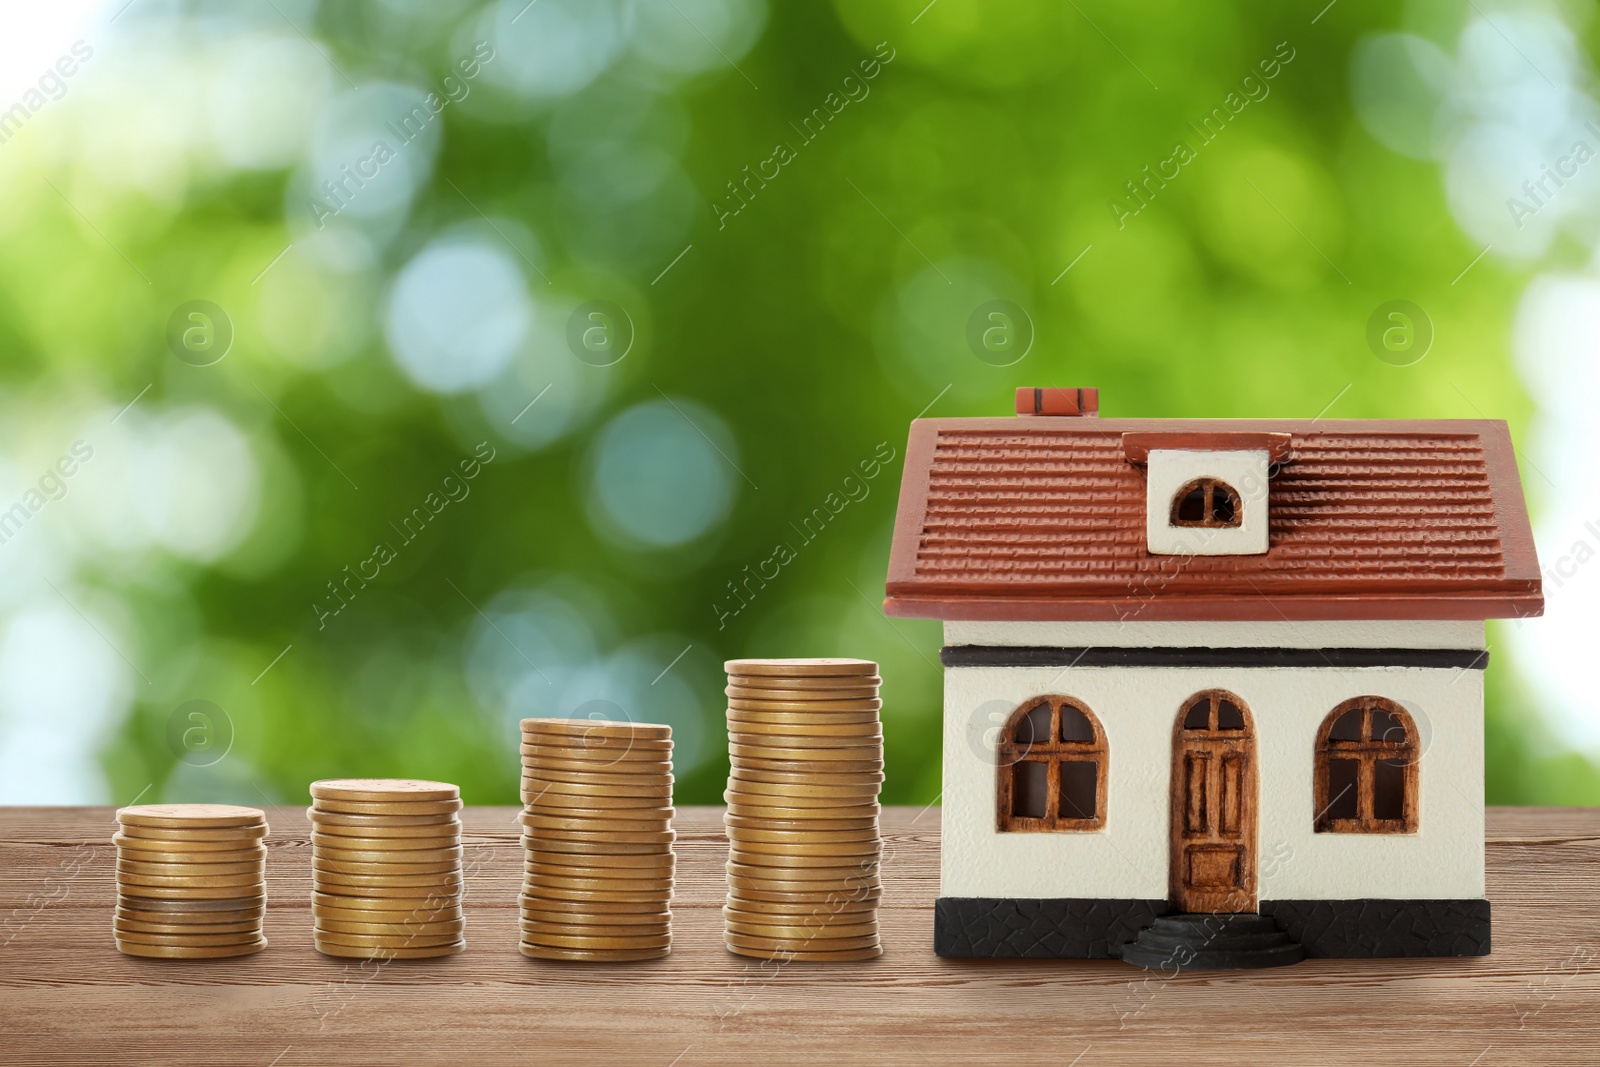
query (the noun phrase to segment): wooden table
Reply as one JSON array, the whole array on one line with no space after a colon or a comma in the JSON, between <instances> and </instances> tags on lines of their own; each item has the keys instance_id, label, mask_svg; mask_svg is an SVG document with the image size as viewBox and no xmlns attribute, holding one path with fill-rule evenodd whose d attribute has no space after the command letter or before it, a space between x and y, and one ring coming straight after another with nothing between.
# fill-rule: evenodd
<instances>
[{"instance_id":1,"label":"wooden table","mask_svg":"<svg viewBox=\"0 0 1600 1067\"><path fill-rule=\"evenodd\" d=\"M308 824L302 808L272 810L266 952L239 960L176 962L128 958L114 950L109 928L114 898L110 809L10 808L0 818L0 1063L301 1065L378 1064L698 1065L1019 1063L1071 1067L1123 1064L1387 1064L1473 1066L1600 1063L1600 811L1501 808L1488 813L1489 889L1495 908L1494 955L1470 959L1310 961L1278 971L1165 975L1114 962L941 960L932 954L932 902L937 892L938 810L892 809L885 813L884 957L864 963L779 965L731 955L720 942L724 839L717 808L680 808L674 952L668 959L641 964L561 964L527 959L517 949L517 903L522 861L513 808L466 810L468 950L458 957L379 964L321 957L310 945Z\"/></svg>"}]
</instances>

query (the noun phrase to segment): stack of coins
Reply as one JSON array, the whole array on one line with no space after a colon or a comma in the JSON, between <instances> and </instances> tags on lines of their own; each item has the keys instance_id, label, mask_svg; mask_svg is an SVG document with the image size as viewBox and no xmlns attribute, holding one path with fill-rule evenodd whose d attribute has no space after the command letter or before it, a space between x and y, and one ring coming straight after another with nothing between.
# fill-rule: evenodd
<instances>
[{"instance_id":1,"label":"stack of coins","mask_svg":"<svg viewBox=\"0 0 1600 1067\"><path fill-rule=\"evenodd\" d=\"M401 779L347 779L312 782L313 802L308 812L312 825L314 947L332 956L382 959L436 957L457 953L465 948L462 891L460 799L458 787L447 783Z\"/></svg>"},{"instance_id":2,"label":"stack of coins","mask_svg":"<svg viewBox=\"0 0 1600 1067\"><path fill-rule=\"evenodd\" d=\"M166 958L216 958L253 954L268 944L262 930L266 896L264 879L267 827L264 812L255 808L202 804L128 806L116 812L120 830L116 834L118 903L112 928L118 949L129 955Z\"/></svg>"},{"instance_id":3,"label":"stack of coins","mask_svg":"<svg viewBox=\"0 0 1600 1067\"><path fill-rule=\"evenodd\" d=\"M731 846L728 866L728 898L724 909L726 946L735 953L763 958L793 960L850 960L874 957L882 953L876 919L880 849L878 793L884 777L876 663L852 659L728 660L728 721L731 766L725 823Z\"/></svg>"},{"instance_id":4,"label":"stack of coins","mask_svg":"<svg viewBox=\"0 0 1600 1067\"><path fill-rule=\"evenodd\" d=\"M669 726L592 720L535 718L522 720L522 797L524 802L525 886L521 899L521 952L536 958L590 961L625 961L664 957L670 952L670 901L673 886L671 732Z\"/></svg>"}]
</instances>

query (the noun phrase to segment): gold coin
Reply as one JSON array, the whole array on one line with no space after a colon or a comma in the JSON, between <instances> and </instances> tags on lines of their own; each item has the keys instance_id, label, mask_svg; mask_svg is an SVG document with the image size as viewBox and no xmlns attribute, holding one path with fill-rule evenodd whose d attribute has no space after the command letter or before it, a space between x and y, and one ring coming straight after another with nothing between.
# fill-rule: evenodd
<instances>
[{"instance_id":1,"label":"gold coin","mask_svg":"<svg viewBox=\"0 0 1600 1067\"><path fill-rule=\"evenodd\" d=\"M765 689L802 689L808 691L850 689L868 686L876 687L881 686L882 678L877 674L862 675L808 676L791 676L730 673L726 674L728 684L735 687Z\"/></svg>"},{"instance_id":2,"label":"gold coin","mask_svg":"<svg viewBox=\"0 0 1600 1067\"><path fill-rule=\"evenodd\" d=\"M201 864L177 862L143 862L119 856L115 869L119 874L142 875L185 879L195 876L223 876L246 874L254 874L258 882L264 876L264 864L259 860L234 863L209 863Z\"/></svg>"},{"instance_id":3,"label":"gold coin","mask_svg":"<svg viewBox=\"0 0 1600 1067\"><path fill-rule=\"evenodd\" d=\"M671 912L665 909L634 913L616 913L594 914L582 909L578 904L574 910L566 912L547 909L525 909L520 910L519 927L524 932L533 927L544 926L575 932L589 931L600 933L616 931L625 934L635 930L646 931L671 929Z\"/></svg>"},{"instance_id":4,"label":"gold coin","mask_svg":"<svg viewBox=\"0 0 1600 1067\"><path fill-rule=\"evenodd\" d=\"M564 818L595 818L628 820L670 818L674 812L673 805L658 798L630 798L634 806L610 803L610 799L596 795L586 797L552 794L550 802L539 796L526 803L527 814Z\"/></svg>"},{"instance_id":5,"label":"gold coin","mask_svg":"<svg viewBox=\"0 0 1600 1067\"><path fill-rule=\"evenodd\" d=\"M823 941L802 936L786 938L748 935L725 929L724 938L726 944L763 952L781 952L804 953L815 951L828 952L877 947L880 943L877 933L851 938L834 938Z\"/></svg>"},{"instance_id":6,"label":"gold coin","mask_svg":"<svg viewBox=\"0 0 1600 1067\"><path fill-rule=\"evenodd\" d=\"M464 913L459 903L437 908L412 908L402 911L377 911L369 909L336 907L323 904L314 904L312 910L314 916L328 921L392 926L426 925L444 922L461 922L464 918Z\"/></svg>"},{"instance_id":7,"label":"gold coin","mask_svg":"<svg viewBox=\"0 0 1600 1067\"><path fill-rule=\"evenodd\" d=\"M843 910L852 905L877 905L883 898L883 885L855 886L848 888L816 889L764 889L730 885L728 889L728 902L758 909L767 905L787 905L794 908L804 904Z\"/></svg>"},{"instance_id":8,"label":"gold coin","mask_svg":"<svg viewBox=\"0 0 1600 1067\"><path fill-rule=\"evenodd\" d=\"M637 870L647 870L663 867L671 867L675 861L675 855L671 849L658 847L646 852L614 853L605 852L581 853L548 850L535 843L527 846L525 861L545 863L555 866L579 866L587 868L617 868Z\"/></svg>"},{"instance_id":9,"label":"gold coin","mask_svg":"<svg viewBox=\"0 0 1600 1067\"><path fill-rule=\"evenodd\" d=\"M521 720L521 728L525 736L531 733L579 737L630 737L645 740L671 740L671 726L660 724L637 723L628 721L536 717Z\"/></svg>"},{"instance_id":10,"label":"gold coin","mask_svg":"<svg viewBox=\"0 0 1600 1067\"><path fill-rule=\"evenodd\" d=\"M827 677L873 675L878 674L878 665L873 661L849 658L790 658L786 659L737 659L725 661L724 670L731 675L740 675L812 677Z\"/></svg>"},{"instance_id":11,"label":"gold coin","mask_svg":"<svg viewBox=\"0 0 1600 1067\"><path fill-rule=\"evenodd\" d=\"M460 874L462 870L460 862L448 861L426 864L403 864L393 863L371 864L358 864L325 861L313 863L313 869L319 873L374 876L391 876L400 875L435 876L449 873Z\"/></svg>"},{"instance_id":12,"label":"gold coin","mask_svg":"<svg viewBox=\"0 0 1600 1067\"><path fill-rule=\"evenodd\" d=\"M358 851L380 853L393 856L396 861L408 862L410 854L417 852L433 852L460 847L460 836L456 834L427 838L363 838L335 835L326 835L313 831L310 842L319 847L339 851Z\"/></svg>"},{"instance_id":13,"label":"gold coin","mask_svg":"<svg viewBox=\"0 0 1600 1067\"><path fill-rule=\"evenodd\" d=\"M836 776L854 776L857 780L883 774L883 764L881 760L847 764L839 761L775 760L754 758L730 752L732 768L736 770L776 774L809 776L813 774L822 776L824 781L834 781Z\"/></svg>"},{"instance_id":14,"label":"gold coin","mask_svg":"<svg viewBox=\"0 0 1600 1067\"><path fill-rule=\"evenodd\" d=\"M601 796L608 798L639 800L654 803L670 803L672 792L672 778L668 776L641 781L624 776L613 776L614 781L591 782L581 780L586 776L569 774L555 775L547 772L523 773L521 782L524 793L533 790L546 795L567 795L579 797ZM580 780L568 780L575 777Z\"/></svg>"},{"instance_id":15,"label":"gold coin","mask_svg":"<svg viewBox=\"0 0 1600 1067\"><path fill-rule=\"evenodd\" d=\"M669 880L675 875L675 865L670 859L651 868L589 866L565 864L555 864L530 859L524 863L524 874L534 873L554 878L583 879L598 881L626 882L633 881Z\"/></svg>"},{"instance_id":16,"label":"gold coin","mask_svg":"<svg viewBox=\"0 0 1600 1067\"><path fill-rule=\"evenodd\" d=\"M729 951L743 956L787 962L840 962L864 960L881 956L883 952L881 944L875 944L863 949L807 952L776 951L770 948L757 948L726 943Z\"/></svg>"},{"instance_id":17,"label":"gold coin","mask_svg":"<svg viewBox=\"0 0 1600 1067\"><path fill-rule=\"evenodd\" d=\"M728 736L739 744L776 744L787 736L800 742L817 737L841 737L856 744L870 744L883 741L883 725L876 712L863 712L859 716L841 712L836 719L830 715L780 715L776 713L757 713L731 707L728 711Z\"/></svg>"},{"instance_id":18,"label":"gold coin","mask_svg":"<svg viewBox=\"0 0 1600 1067\"><path fill-rule=\"evenodd\" d=\"M553 960L589 962L633 962L665 957L670 954L670 948L626 950L574 950L532 945L524 941L519 947L523 955L535 958Z\"/></svg>"},{"instance_id":19,"label":"gold coin","mask_svg":"<svg viewBox=\"0 0 1600 1067\"><path fill-rule=\"evenodd\" d=\"M119 908L113 920L113 932L164 934L235 934L251 932L259 933L262 927L260 918L221 923L153 922L124 916Z\"/></svg>"},{"instance_id":20,"label":"gold coin","mask_svg":"<svg viewBox=\"0 0 1600 1067\"><path fill-rule=\"evenodd\" d=\"M531 926L545 926L573 933L594 933L597 927L601 930L613 929L622 934L655 929L666 930L670 928L671 912L664 909L656 912L636 913L614 913L603 915L591 915L580 912L568 913L559 913L554 917L524 914L519 918L519 923L524 932Z\"/></svg>"},{"instance_id":21,"label":"gold coin","mask_svg":"<svg viewBox=\"0 0 1600 1067\"><path fill-rule=\"evenodd\" d=\"M671 789L675 778L670 774L637 774L605 770L601 771L573 771L542 768L535 770L524 768L522 774L523 782L534 779L544 782L594 786L616 789L620 794L636 790L649 790L653 793Z\"/></svg>"},{"instance_id":22,"label":"gold coin","mask_svg":"<svg viewBox=\"0 0 1600 1067\"><path fill-rule=\"evenodd\" d=\"M798 901L754 899L730 891L724 906L724 912L742 916L748 921L794 923L812 923L840 919L847 922L860 922L865 914L876 914L882 902L877 897L858 900L841 895L839 899Z\"/></svg>"},{"instance_id":23,"label":"gold coin","mask_svg":"<svg viewBox=\"0 0 1600 1067\"><path fill-rule=\"evenodd\" d=\"M838 877L832 880L784 880L768 878L753 878L731 873L726 876L730 892L737 890L740 895L752 899L765 899L764 894L781 894L779 900L805 901L822 903L842 899L870 899L861 894L882 890L882 883L877 875Z\"/></svg>"},{"instance_id":24,"label":"gold coin","mask_svg":"<svg viewBox=\"0 0 1600 1067\"><path fill-rule=\"evenodd\" d=\"M603 900L579 900L561 897L534 896L525 891L519 895L519 905L525 916L576 914L598 915L617 914L661 914L668 910L668 902L655 898L640 900L609 901ZM569 918L561 921L575 921Z\"/></svg>"},{"instance_id":25,"label":"gold coin","mask_svg":"<svg viewBox=\"0 0 1600 1067\"><path fill-rule=\"evenodd\" d=\"M729 859L725 866L730 877L738 877L767 884L809 882L850 882L855 885L878 877L881 868L876 858L857 862L844 861L828 865L808 865L797 863L786 865L761 865L742 862L739 858Z\"/></svg>"},{"instance_id":26,"label":"gold coin","mask_svg":"<svg viewBox=\"0 0 1600 1067\"><path fill-rule=\"evenodd\" d=\"M828 833L844 831L878 830L879 822L876 814L837 819L826 809L811 809L776 817L747 815L730 808L724 815L725 830L730 834L748 829L805 833Z\"/></svg>"},{"instance_id":27,"label":"gold coin","mask_svg":"<svg viewBox=\"0 0 1600 1067\"><path fill-rule=\"evenodd\" d=\"M558 842L577 844L645 845L654 844L666 845L675 840L675 832L671 829L651 830L610 830L585 831L560 828L542 824L535 818L524 815L519 817L526 831L525 836L530 836L546 848L551 848Z\"/></svg>"},{"instance_id":28,"label":"gold coin","mask_svg":"<svg viewBox=\"0 0 1600 1067\"><path fill-rule=\"evenodd\" d=\"M593 759L601 762L623 760L670 761L673 746L671 741L659 742L628 738L585 737L579 738L548 735L526 734L520 743L521 754L546 755L574 759Z\"/></svg>"},{"instance_id":29,"label":"gold coin","mask_svg":"<svg viewBox=\"0 0 1600 1067\"><path fill-rule=\"evenodd\" d=\"M190 900L170 900L139 898L116 900L117 913L127 913L132 917L151 922L197 922L238 921L263 914L267 899L263 894L252 900L243 901L225 898Z\"/></svg>"},{"instance_id":30,"label":"gold coin","mask_svg":"<svg viewBox=\"0 0 1600 1067\"><path fill-rule=\"evenodd\" d=\"M236 850L187 852L181 851L152 850L126 846L119 843L117 851L118 859L126 862L161 864L178 864L195 867L227 866L242 863L263 863L268 853L264 847Z\"/></svg>"},{"instance_id":31,"label":"gold coin","mask_svg":"<svg viewBox=\"0 0 1600 1067\"><path fill-rule=\"evenodd\" d=\"M526 755L521 756L521 765L525 774L535 774L546 771L573 773L609 773L647 779L658 779L673 772L671 761L655 761L607 762L565 758L543 755Z\"/></svg>"},{"instance_id":32,"label":"gold coin","mask_svg":"<svg viewBox=\"0 0 1600 1067\"><path fill-rule=\"evenodd\" d=\"M534 882L531 878L525 891L544 900L562 900L580 902L644 903L659 906L667 902L671 894L671 888L643 888L604 890L569 888L552 885L545 881Z\"/></svg>"},{"instance_id":33,"label":"gold coin","mask_svg":"<svg viewBox=\"0 0 1600 1067\"><path fill-rule=\"evenodd\" d=\"M537 834L525 829L522 839L525 848L536 851L570 854L590 863L590 856L653 856L669 853L672 840L644 842L619 841L605 836L565 834L559 835L543 832Z\"/></svg>"},{"instance_id":34,"label":"gold coin","mask_svg":"<svg viewBox=\"0 0 1600 1067\"><path fill-rule=\"evenodd\" d=\"M432 958L458 954L466 948L464 939L448 945L407 947L373 947L346 945L313 935L313 947L321 954L344 958L359 958L384 960L395 959Z\"/></svg>"},{"instance_id":35,"label":"gold coin","mask_svg":"<svg viewBox=\"0 0 1600 1067\"><path fill-rule=\"evenodd\" d=\"M426 886L395 886L351 885L313 874L313 890L327 896L337 896L355 899L386 898L408 903L415 907L432 909L461 900L461 883Z\"/></svg>"},{"instance_id":36,"label":"gold coin","mask_svg":"<svg viewBox=\"0 0 1600 1067\"><path fill-rule=\"evenodd\" d=\"M615 927L557 923L523 920L518 927L523 939L532 943L550 943L554 937L587 937L654 938L669 937L671 932L671 922L659 922Z\"/></svg>"},{"instance_id":37,"label":"gold coin","mask_svg":"<svg viewBox=\"0 0 1600 1067\"><path fill-rule=\"evenodd\" d=\"M879 930L875 919L859 923L804 923L751 922L741 917L729 915L724 909L724 930L751 937L767 937L794 940L814 940L818 947L826 947L827 943L839 940L878 936Z\"/></svg>"},{"instance_id":38,"label":"gold coin","mask_svg":"<svg viewBox=\"0 0 1600 1067\"><path fill-rule=\"evenodd\" d=\"M390 922L389 915L406 915L429 916L439 912L460 908L460 895L455 893L438 894L437 901L428 896L376 897L359 894L328 894L313 886L312 900L313 910L333 908L344 911L356 911L381 914L387 917L377 921Z\"/></svg>"},{"instance_id":39,"label":"gold coin","mask_svg":"<svg viewBox=\"0 0 1600 1067\"><path fill-rule=\"evenodd\" d=\"M119 869L116 873L118 886L128 886L188 889L215 888L263 888L263 871L257 869L248 872L223 875L185 875L171 876L126 872Z\"/></svg>"},{"instance_id":40,"label":"gold coin","mask_svg":"<svg viewBox=\"0 0 1600 1067\"><path fill-rule=\"evenodd\" d=\"M734 767L745 767L791 773L812 773L865 776L884 772L885 762L881 749L786 749L736 744L729 744L730 763Z\"/></svg>"},{"instance_id":41,"label":"gold coin","mask_svg":"<svg viewBox=\"0 0 1600 1067\"><path fill-rule=\"evenodd\" d=\"M766 719L775 714L810 716L813 720L835 718L846 724L855 725L865 722L877 722L883 704L880 698L863 698L844 700L784 700L771 697L763 698L743 695L751 690L728 695L728 710L739 714L741 720Z\"/></svg>"},{"instance_id":42,"label":"gold coin","mask_svg":"<svg viewBox=\"0 0 1600 1067\"><path fill-rule=\"evenodd\" d=\"M557 816L534 811L526 811L518 818L522 825L537 830L569 830L601 833L611 831L621 831L635 833L658 833L668 830L671 824L671 813L653 813L633 818L621 818L578 816Z\"/></svg>"},{"instance_id":43,"label":"gold coin","mask_svg":"<svg viewBox=\"0 0 1600 1067\"><path fill-rule=\"evenodd\" d=\"M861 701L876 701L880 699L878 687L874 686L825 690L814 690L782 688L747 688L735 685L727 685L724 690L727 696L741 701L808 704L818 702L845 704Z\"/></svg>"},{"instance_id":44,"label":"gold coin","mask_svg":"<svg viewBox=\"0 0 1600 1067\"><path fill-rule=\"evenodd\" d=\"M550 947L572 949L635 950L667 948L671 942L670 933L640 936L595 936L591 937L567 935L551 932L540 931L532 933L523 932L523 943Z\"/></svg>"},{"instance_id":45,"label":"gold coin","mask_svg":"<svg viewBox=\"0 0 1600 1067\"><path fill-rule=\"evenodd\" d=\"M465 851L460 847L407 850L402 853L383 850L365 850L334 848L316 845L313 849L313 859L337 863L378 863L395 862L424 863L450 861L460 861Z\"/></svg>"},{"instance_id":46,"label":"gold coin","mask_svg":"<svg viewBox=\"0 0 1600 1067\"><path fill-rule=\"evenodd\" d=\"M347 933L328 929L317 923L313 928L313 934L316 939L331 943L357 947L431 947L443 944L452 944L462 940L462 931L448 931L428 934L407 932L388 934Z\"/></svg>"},{"instance_id":47,"label":"gold coin","mask_svg":"<svg viewBox=\"0 0 1600 1067\"><path fill-rule=\"evenodd\" d=\"M223 804L154 804L124 807L116 811L117 820L126 828L133 826L193 830L258 826L265 830L265 814L261 809Z\"/></svg>"},{"instance_id":48,"label":"gold coin","mask_svg":"<svg viewBox=\"0 0 1600 1067\"><path fill-rule=\"evenodd\" d=\"M149 946L169 946L208 947L249 944L261 939L261 931L221 933L190 933L176 934L154 933L121 929L114 929L114 936L118 942Z\"/></svg>"},{"instance_id":49,"label":"gold coin","mask_svg":"<svg viewBox=\"0 0 1600 1067\"><path fill-rule=\"evenodd\" d=\"M653 877L631 878L595 877L584 874L566 875L556 873L547 868L525 867L524 873L526 888L534 893L545 887L598 891L670 893L674 885L674 875L670 873Z\"/></svg>"},{"instance_id":50,"label":"gold coin","mask_svg":"<svg viewBox=\"0 0 1600 1067\"><path fill-rule=\"evenodd\" d=\"M446 822L433 824L392 826L382 823L352 826L340 823L328 823L316 818L312 818L312 834L333 838L348 838L368 840L380 840L398 848L418 847L405 843L416 840L427 841L442 838L458 838L464 828L459 819L453 818Z\"/></svg>"},{"instance_id":51,"label":"gold coin","mask_svg":"<svg viewBox=\"0 0 1600 1067\"><path fill-rule=\"evenodd\" d=\"M723 796L730 811L736 814L768 814L778 818L858 818L878 815L880 811L875 794L847 795L814 795L782 791L781 787L766 786L774 792L764 792L751 787L763 784L731 781Z\"/></svg>"},{"instance_id":52,"label":"gold coin","mask_svg":"<svg viewBox=\"0 0 1600 1067\"><path fill-rule=\"evenodd\" d=\"M819 767L807 772L788 772L764 770L745 766L736 761L731 770L732 780L741 783L755 783L785 786L814 786L818 788L844 789L854 793L868 788L875 793L885 777L882 771L853 772L833 772Z\"/></svg>"},{"instance_id":53,"label":"gold coin","mask_svg":"<svg viewBox=\"0 0 1600 1067\"><path fill-rule=\"evenodd\" d=\"M363 814L326 810L320 807L308 807L306 812L313 825L325 832L330 832L329 827L337 825L357 828L392 829L407 827L433 828L434 832L445 831L461 825L461 821L455 813L459 808L448 811L418 814ZM370 836L385 836L378 833Z\"/></svg>"},{"instance_id":54,"label":"gold coin","mask_svg":"<svg viewBox=\"0 0 1600 1067\"><path fill-rule=\"evenodd\" d=\"M148 843L148 847L201 850L242 849L262 845L268 834L267 827L176 829L130 825L121 827L113 836L114 841Z\"/></svg>"},{"instance_id":55,"label":"gold coin","mask_svg":"<svg viewBox=\"0 0 1600 1067\"><path fill-rule=\"evenodd\" d=\"M672 803L669 798L655 797L603 797L599 794L532 792L523 788L523 805L541 809L555 816L581 816L585 814L603 814L624 819L651 814L670 814Z\"/></svg>"},{"instance_id":56,"label":"gold coin","mask_svg":"<svg viewBox=\"0 0 1600 1067\"><path fill-rule=\"evenodd\" d=\"M786 733L751 733L741 726L730 723L731 728L727 744L779 755L765 755L772 760L876 760L883 757L883 726L865 735L810 733L808 726L795 726Z\"/></svg>"},{"instance_id":57,"label":"gold coin","mask_svg":"<svg viewBox=\"0 0 1600 1067\"><path fill-rule=\"evenodd\" d=\"M448 816L460 811L464 805L461 800L415 801L349 801L330 798L317 798L312 809L315 813L331 813L397 816Z\"/></svg>"},{"instance_id":58,"label":"gold coin","mask_svg":"<svg viewBox=\"0 0 1600 1067\"><path fill-rule=\"evenodd\" d=\"M348 922L319 914L314 917L314 929L323 933L377 937L403 940L412 935L424 938L437 938L446 934L452 939L460 939L464 930L464 920L460 918L433 922L400 922L392 923L370 922Z\"/></svg>"},{"instance_id":59,"label":"gold coin","mask_svg":"<svg viewBox=\"0 0 1600 1067\"><path fill-rule=\"evenodd\" d=\"M585 770L594 769L643 774L644 769L671 765L671 752L666 750L650 751L616 749L612 750L578 750L524 743L520 746L519 754L524 767L545 761L576 764L570 769Z\"/></svg>"},{"instance_id":60,"label":"gold coin","mask_svg":"<svg viewBox=\"0 0 1600 1067\"><path fill-rule=\"evenodd\" d=\"M312 872L315 885L327 890L334 886L377 889L444 890L457 890L463 884L460 870L440 873L363 875L315 867Z\"/></svg>"},{"instance_id":61,"label":"gold coin","mask_svg":"<svg viewBox=\"0 0 1600 1067\"><path fill-rule=\"evenodd\" d=\"M832 860L837 864L870 858L875 861L880 857L881 847L877 841L848 844L803 845L778 845L768 842L735 842L729 852L741 862L759 866L780 865L791 862L804 866L824 865L815 861Z\"/></svg>"},{"instance_id":62,"label":"gold coin","mask_svg":"<svg viewBox=\"0 0 1600 1067\"><path fill-rule=\"evenodd\" d=\"M364 802L383 802L446 801L460 798L459 787L450 783L413 779L350 778L313 781L308 789L315 800L327 799Z\"/></svg>"},{"instance_id":63,"label":"gold coin","mask_svg":"<svg viewBox=\"0 0 1600 1067\"><path fill-rule=\"evenodd\" d=\"M877 843L881 841L881 834L876 826L845 830L815 830L804 824L799 830L789 826L774 827L771 823L764 822L761 826L725 826L725 832L732 843L747 845L758 843L768 843L776 845L856 845L866 842Z\"/></svg>"},{"instance_id":64,"label":"gold coin","mask_svg":"<svg viewBox=\"0 0 1600 1067\"><path fill-rule=\"evenodd\" d=\"M263 937L257 941L243 944L210 946L156 945L144 944L117 939L117 948L124 954L143 957L183 959L213 959L254 954L267 946L267 939Z\"/></svg>"}]
</instances>

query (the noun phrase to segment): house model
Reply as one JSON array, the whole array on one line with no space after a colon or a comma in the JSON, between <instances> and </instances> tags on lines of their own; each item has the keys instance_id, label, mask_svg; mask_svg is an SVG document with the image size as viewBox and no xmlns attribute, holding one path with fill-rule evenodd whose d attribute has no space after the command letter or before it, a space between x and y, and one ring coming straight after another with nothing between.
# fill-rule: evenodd
<instances>
[{"instance_id":1,"label":"house model","mask_svg":"<svg viewBox=\"0 0 1600 1067\"><path fill-rule=\"evenodd\" d=\"M944 620L943 846L934 943L939 956L1107 958L1163 967L1267 967L1304 958L1485 955L1491 946L1484 864L1483 674L1488 661L1484 620L1541 614L1541 581L1508 428L1502 421L1098 419L1095 389L1020 389L1016 417L919 419L911 425L887 582L887 614Z\"/></svg>"}]
</instances>

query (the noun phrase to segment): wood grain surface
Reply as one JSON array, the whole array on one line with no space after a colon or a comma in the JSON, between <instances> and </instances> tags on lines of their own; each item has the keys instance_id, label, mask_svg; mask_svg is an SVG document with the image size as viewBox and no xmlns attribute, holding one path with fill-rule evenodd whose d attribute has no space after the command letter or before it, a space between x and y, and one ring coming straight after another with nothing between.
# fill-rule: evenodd
<instances>
[{"instance_id":1,"label":"wood grain surface","mask_svg":"<svg viewBox=\"0 0 1600 1067\"><path fill-rule=\"evenodd\" d=\"M455 1065L523 1064L644 1065L648 1067L806 1063L896 1065L1021 1063L1065 1067L1148 1064L1390 1064L1477 1067L1600 1063L1600 810L1491 809L1488 818L1489 893L1494 905L1494 954L1481 958L1378 961L1314 960L1276 971L1167 975L1108 961L957 961L932 955L932 904L937 888L939 810L891 809L885 813L884 957L862 963L777 965L731 955L721 944L722 865L726 850L718 808L680 809L673 955L643 964L565 964L525 959L516 948L521 855L513 808L468 808L466 820L468 951L457 957L376 964L324 958L310 947L308 824L302 808L270 810L268 950L239 960L178 962L124 957L111 944L114 855L110 809L0 808L0 1064Z\"/></svg>"}]
</instances>

